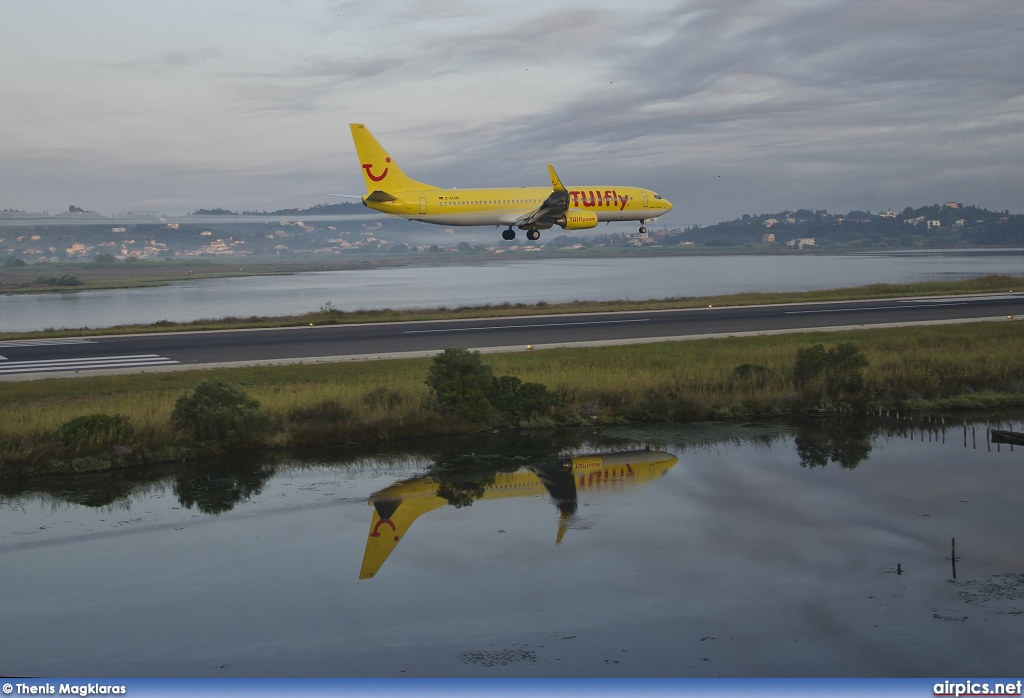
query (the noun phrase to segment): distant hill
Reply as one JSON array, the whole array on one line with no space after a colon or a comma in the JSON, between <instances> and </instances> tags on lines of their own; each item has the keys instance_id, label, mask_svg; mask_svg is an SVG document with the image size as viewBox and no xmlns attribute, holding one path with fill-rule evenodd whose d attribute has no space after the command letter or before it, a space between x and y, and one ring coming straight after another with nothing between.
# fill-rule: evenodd
<instances>
[{"instance_id":1,"label":"distant hill","mask_svg":"<svg viewBox=\"0 0 1024 698\"><path fill-rule=\"evenodd\" d=\"M789 210L771 214L745 215L736 219L708 226L697 226L670 232L662 244L692 243L720 247L740 246L786 248L791 246L861 249L878 247L885 248L997 246L1024 246L1024 215L1012 215L1007 211L992 211L974 206L949 202L917 208L908 207L899 212L890 210L873 214L866 211L854 211L844 214L836 214L821 210Z\"/></svg>"},{"instance_id":2,"label":"distant hill","mask_svg":"<svg viewBox=\"0 0 1024 698\"><path fill-rule=\"evenodd\" d=\"M227 216L238 215L296 216L305 215L345 215L365 212L365 207L360 203L337 203L331 204L323 203L306 208L291 208L272 211L260 210L262 211L249 210L237 212L221 208L205 209L198 209L190 214L198 216L221 215Z\"/></svg>"}]
</instances>

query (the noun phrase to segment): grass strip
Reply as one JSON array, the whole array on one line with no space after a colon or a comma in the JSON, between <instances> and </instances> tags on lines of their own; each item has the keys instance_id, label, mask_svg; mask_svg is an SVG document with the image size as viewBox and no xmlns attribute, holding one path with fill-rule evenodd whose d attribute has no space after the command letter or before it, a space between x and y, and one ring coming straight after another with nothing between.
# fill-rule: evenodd
<instances>
[{"instance_id":1,"label":"grass strip","mask_svg":"<svg viewBox=\"0 0 1024 698\"><path fill-rule=\"evenodd\" d=\"M797 350L818 343L855 342L869 362L865 374L875 396L871 408L962 410L1024 406L1024 322L1002 322L824 332L590 348L568 348L484 356L496 375L513 375L525 382L540 382L560 396L560 405L549 414L516 426L533 427L653 421L685 421L788 414L803 410L794 393L792 373ZM454 423L441 417L424 382L431 359L406 359L371 362L262 366L4 383L0 399L0 478L95 468L78 451L61 449L54 436L60 426L74 418L97 413L128 416L136 433L126 448L152 462L168 454L196 453L171 427L170 415L176 400L205 379L219 378L242 387L273 420L273 434L267 446L318 446L464 432L491 425ZM761 367L755 372L737 373L736 368L747 363Z\"/></svg>"}]
</instances>

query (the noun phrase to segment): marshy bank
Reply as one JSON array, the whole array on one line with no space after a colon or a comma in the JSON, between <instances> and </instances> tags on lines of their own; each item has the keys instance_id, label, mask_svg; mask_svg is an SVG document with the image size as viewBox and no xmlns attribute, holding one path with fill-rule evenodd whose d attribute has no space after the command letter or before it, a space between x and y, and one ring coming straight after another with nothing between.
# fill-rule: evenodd
<instances>
[{"instance_id":1,"label":"marshy bank","mask_svg":"<svg viewBox=\"0 0 1024 698\"><path fill-rule=\"evenodd\" d=\"M5 384L0 399L0 479L143 466L229 452L390 442L399 439L464 433L485 429L524 429L654 422L691 422L809 414L893 416L893 412L944 413L1023 407L1024 401L1024 322L982 323L719 339L612 347L558 349L486 356L490 379L505 381L505 397L531 384L545 389L543 404L504 403L495 395L487 396L492 408L474 413L448 408L427 383L432 359L283 366L263 366L184 372L55 379ZM172 418L180 399L194 397L197 385L213 379L234 387L240 397L228 399L256 421L231 422L217 437L190 430Z\"/></svg>"}]
</instances>

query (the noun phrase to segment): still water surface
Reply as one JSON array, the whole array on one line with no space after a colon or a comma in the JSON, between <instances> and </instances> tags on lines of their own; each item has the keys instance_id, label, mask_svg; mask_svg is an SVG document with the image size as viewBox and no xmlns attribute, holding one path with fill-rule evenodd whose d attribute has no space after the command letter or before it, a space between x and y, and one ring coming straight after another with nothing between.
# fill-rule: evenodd
<instances>
[{"instance_id":1,"label":"still water surface","mask_svg":"<svg viewBox=\"0 0 1024 698\"><path fill-rule=\"evenodd\" d=\"M853 286L875 283L957 279L993 273L1020 274L1024 268L1024 250L961 250L830 255L759 256L693 256L609 259L551 259L454 266L413 266L366 270L303 273L290 276L246 277L174 283L164 287L57 294L0 295L0 331L26 331L54 328L104 327L112 325L259 315L295 315L317 310L328 301L341 310L431 307L548 301L643 299L724 294L748 291L797 291Z\"/></svg>"},{"instance_id":2,"label":"still water surface","mask_svg":"<svg viewBox=\"0 0 1024 698\"><path fill-rule=\"evenodd\" d=\"M341 450L266 462L212 463L152 471L134 480L124 473L34 482L29 490L8 487L0 499L0 673L7 675L137 676L955 676L1014 674L1024 648L1023 449L987 446L984 424L883 433L862 424L815 425L657 426L479 435L416 443L373 455ZM955 536L958 556L955 581L950 555Z\"/></svg>"}]
</instances>

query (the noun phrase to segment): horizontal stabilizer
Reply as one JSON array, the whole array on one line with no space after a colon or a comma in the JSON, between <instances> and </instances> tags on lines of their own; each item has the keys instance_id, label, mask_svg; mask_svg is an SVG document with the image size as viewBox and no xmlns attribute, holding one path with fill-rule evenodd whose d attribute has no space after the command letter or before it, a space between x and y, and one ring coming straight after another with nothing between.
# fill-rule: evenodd
<instances>
[{"instance_id":1,"label":"horizontal stabilizer","mask_svg":"<svg viewBox=\"0 0 1024 698\"><path fill-rule=\"evenodd\" d=\"M376 190L364 197L368 201L383 202L390 201L394 201L399 200L395 196L381 190Z\"/></svg>"}]
</instances>

